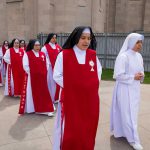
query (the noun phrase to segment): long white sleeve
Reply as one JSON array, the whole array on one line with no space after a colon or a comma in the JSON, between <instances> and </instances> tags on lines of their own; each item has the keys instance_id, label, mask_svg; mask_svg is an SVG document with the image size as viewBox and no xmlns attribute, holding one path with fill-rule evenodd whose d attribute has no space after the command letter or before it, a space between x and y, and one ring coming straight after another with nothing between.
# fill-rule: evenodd
<instances>
[{"instance_id":1,"label":"long white sleeve","mask_svg":"<svg viewBox=\"0 0 150 150\"><path fill-rule=\"evenodd\" d=\"M41 52L45 53L45 54L47 58L48 54L47 50L45 46L43 46L41 50Z\"/></svg>"},{"instance_id":2,"label":"long white sleeve","mask_svg":"<svg viewBox=\"0 0 150 150\"><path fill-rule=\"evenodd\" d=\"M28 75L30 73L29 62L28 57L26 53L24 53L23 60L23 68Z\"/></svg>"},{"instance_id":3,"label":"long white sleeve","mask_svg":"<svg viewBox=\"0 0 150 150\"><path fill-rule=\"evenodd\" d=\"M6 50L6 52L4 56L3 57L4 61L9 64L11 64L10 57L10 50L8 50L10 49Z\"/></svg>"},{"instance_id":4,"label":"long white sleeve","mask_svg":"<svg viewBox=\"0 0 150 150\"><path fill-rule=\"evenodd\" d=\"M62 52L60 52L57 57L54 68L53 78L58 85L60 85L60 87L63 87L63 57Z\"/></svg>"},{"instance_id":5,"label":"long white sleeve","mask_svg":"<svg viewBox=\"0 0 150 150\"><path fill-rule=\"evenodd\" d=\"M142 69L141 74L142 72L143 76L140 81L142 83L144 81L145 73L144 75L144 70L143 59L141 55L142 54L137 55L139 56L139 59L141 63Z\"/></svg>"},{"instance_id":6,"label":"long white sleeve","mask_svg":"<svg viewBox=\"0 0 150 150\"><path fill-rule=\"evenodd\" d=\"M0 47L0 64L2 64L2 57L3 59L2 47ZM0 71L2 69L2 65L0 67Z\"/></svg>"},{"instance_id":7,"label":"long white sleeve","mask_svg":"<svg viewBox=\"0 0 150 150\"><path fill-rule=\"evenodd\" d=\"M0 58L1 60L3 56L2 47L0 47Z\"/></svg>"},{"instance_id":8,"label":"long white sleeve","mask_svg":"<svg viewBox=\"0 0 150 150\"><path fill-rule=\"evenodd\" d=\"M97 68L98 77L99 81L101 80L102 68L101 64L97 56L96 55Z\"/></svg>"},{"instance_id":9,"label":"long white sleeve","mask_svg":"<svg viewBox=\"0 0 150 150\"><path fill-rule=\"evenodd\" d=\"M47 70L48 70L50 66L50 62L48 58L46 56L46 64Z\"/></svg>"},{"instance_id":10,"label":"long white sleeve","mask_svg":"<svg viewBox=\"0 0 150 150\"><path fill-rule=\"evenodd\" d=\"M134 75L132 74L130 74L127 72L128 68L128 61L127 56L123 55L120 56L116 59L114 73L113 79L114 77L116 80L116 81L126 84L132 84L132 83L134 80Z\"/></svg>"}]
</instances>

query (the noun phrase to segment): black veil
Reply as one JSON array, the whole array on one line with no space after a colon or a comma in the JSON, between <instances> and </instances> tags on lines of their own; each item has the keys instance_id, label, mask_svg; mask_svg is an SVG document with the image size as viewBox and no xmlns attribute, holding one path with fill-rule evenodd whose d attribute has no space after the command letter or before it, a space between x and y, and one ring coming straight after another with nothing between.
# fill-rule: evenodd
<instances>
[{"instance_id":1,"label":"black veil","mask_svg":"<svg viewBox=\"0 0 150 150\"><path fill-rule=\"evenodd\" d=\"M77 27L76 27L70 35L64 44L62 48L65 49L67 49L74 48L72 47L78 43L83 31L85 28L89 28L91 33L91 42L89 48L90 49L96 50L96 47L97 43L94 35L92 31L91 27L81 26Z\"/></svg>"}]
</instances>

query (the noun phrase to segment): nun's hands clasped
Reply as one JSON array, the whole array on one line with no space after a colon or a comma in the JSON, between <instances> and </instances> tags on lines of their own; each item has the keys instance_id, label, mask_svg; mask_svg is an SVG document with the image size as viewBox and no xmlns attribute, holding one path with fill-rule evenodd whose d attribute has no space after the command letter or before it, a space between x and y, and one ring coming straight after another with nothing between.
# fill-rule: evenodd
<instances>
[{"instance_id":1,"label":"nun's hands clasped","mask_svg":"<svg viewBox=\"0 0 150 150\"><path fill-rule=\"evenodd\" d=\"M144 77L143 73L137 73L136 75L135 73L134 79L136 80L140 80Z\"/></svg>"}]
</instances>

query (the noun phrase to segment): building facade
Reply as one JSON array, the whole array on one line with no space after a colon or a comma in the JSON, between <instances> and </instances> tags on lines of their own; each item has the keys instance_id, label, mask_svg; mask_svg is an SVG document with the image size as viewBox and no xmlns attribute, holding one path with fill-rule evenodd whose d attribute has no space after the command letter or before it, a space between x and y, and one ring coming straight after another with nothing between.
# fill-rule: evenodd
<instances>
[{"instance_id":1,"label":"building facade","mask_svg":"<svg viewBox=\"0 0 150 150\"><path fill-rule=\"evenodd\" d=\"M91 26L94 32L129 32L135 30L139 30L150 31L150 1L146 0L0 0L0 21L1 19L0 28L0 43L6 39L10 40L16 37L22 39L28 40L31 38L36 38L38 33L47 33L51 32L62 33L68 33L72 31L76 26L83 25Z\"/></svg>"}]
</instances>

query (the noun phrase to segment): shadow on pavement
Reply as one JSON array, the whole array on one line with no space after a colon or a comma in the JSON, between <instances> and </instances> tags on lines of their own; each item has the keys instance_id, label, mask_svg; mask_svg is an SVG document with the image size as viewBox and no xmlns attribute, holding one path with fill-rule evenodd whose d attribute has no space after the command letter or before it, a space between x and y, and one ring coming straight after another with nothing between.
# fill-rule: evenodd
<instances>
[{"instance_id":1,"label":"shadow on pavement","mask_svg":"<svg viewBox=\"0 0 150 150\"><path fill-rule=\"evenodd\" d=\"M113 136L111 136L110 139L110 146L111 150L133 150L131 146L130 146L125 138L116 138Z\"/></svg>"},{"instance_id":2,"label":"shadow on pavement","mask_svg":"<svg viewBox=\"0 0 150 150\"><path fill-rule=\"evenodd\" d=\"M50 118L49 117L44 115L38 115L33 113L31 114L27 114L19 116L18 117L16 121L12 126L9 131L9 133L13 138L19 140L19 141L24 140L28 133L29 138L31 136L32 136L40 134L36 132L39 132L37 131L43 132L43 130L39 129L35 129L39 126L46 120Z\"/></svg>"},{"instance_id":3,"label":"shadow on pavement","mask_svg":"<svg viewBox=\"0 0 150 150\"><path fill-rule=\"evenodd\" d=\"M0 100L0 111L1 111L10 106L17 105L19 104L20 100L20 98L16 97L18 98L13 97L5 96Z\"/></svg>"}]
</instances>

